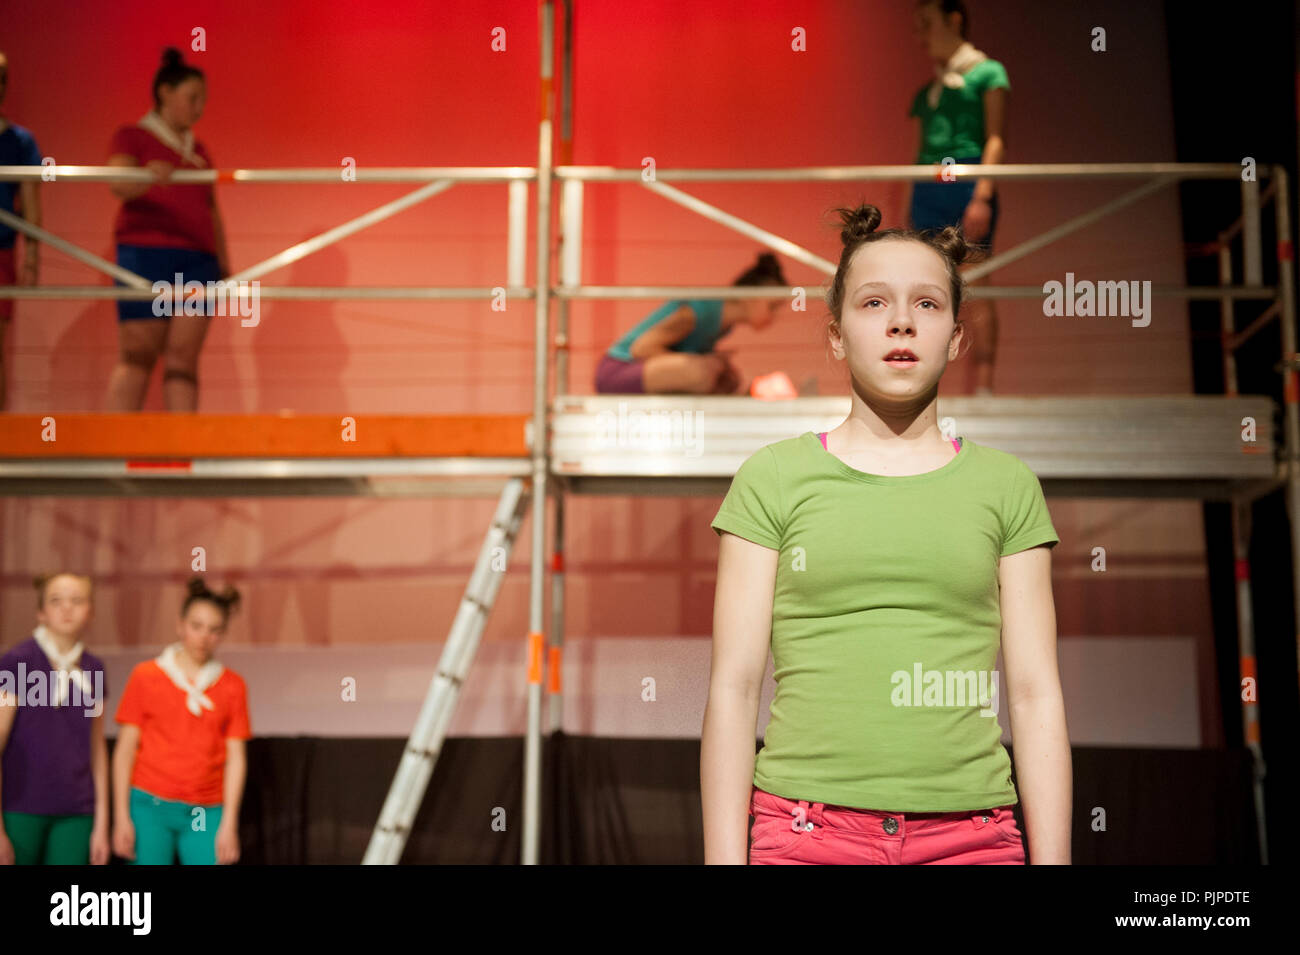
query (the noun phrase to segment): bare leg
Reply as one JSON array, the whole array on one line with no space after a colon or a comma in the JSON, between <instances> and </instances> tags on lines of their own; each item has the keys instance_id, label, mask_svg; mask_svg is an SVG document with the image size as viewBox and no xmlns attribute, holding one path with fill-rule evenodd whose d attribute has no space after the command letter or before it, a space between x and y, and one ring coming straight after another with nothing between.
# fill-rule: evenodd
<instances>
[{"instance_id":1,"label":"bare leg","mask_svg":"<svg viewBox=\"0 0 1300 955\"><path fill-rule=\"evenodd\" d=\"M165 408L170 411L189 412L197 410L197 395L198 391L197 372L198 359L211 319L205 316L174 316L170 323L165 350L163 390Z\"/></svg>"},{"instance_id":2,"label":"bare leg","mask_svg":"<svg viewBox=\"0 0 1300 955\"><path fill-rule=\"evenodd\" d=\"M643 380L646 393L671 393L712 394L727 364L718 356L670 352L650 357L644 361Z\"/></svg>"},{"instance_id":3,"label":"bare leg","mask_svg":"<svg viewBox=\"0 0 1300 955\"><path fill-rule=\"evenodd\" d=\"M994 300L975 300L971 304L977 319L971 323L975 338L972 349L975 362L975 395L991 395L998 337L998 320ZM974 281L974 285L990 285L988 277Z\"/></svg>"},{"instance_id":4,"label":"bare leg","mask_svg":"<svg viewBox=\"0 0 1300 955\"><path fill-rule=\"evenodd\" d=\"M993 376L997 339L997 315L995 305L990 301L982 304L984 311L984 320L976 333L975 354L975 370L976 376L975 395L992 394Z\"/></svg>"},{"instance_id":5,"label":"bare leg","mask_svg":"<svg viewBox=\"0 0 1300 955\"><path fill-rule=\"evenodd\" d=\"M168 321L160 319L138 319L119 323L119 359L110 376L106 406L106 411L138 411L143 403L151 373L166 339Z\"/></svg>"}]
</instances>

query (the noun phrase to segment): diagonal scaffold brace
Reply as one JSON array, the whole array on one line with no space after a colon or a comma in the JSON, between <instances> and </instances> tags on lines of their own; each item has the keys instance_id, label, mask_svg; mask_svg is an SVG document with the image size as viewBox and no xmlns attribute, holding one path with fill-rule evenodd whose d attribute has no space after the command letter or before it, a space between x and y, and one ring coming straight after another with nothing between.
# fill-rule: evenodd
<instances>
[{"instance_id":1,"label":"diagonal scaffold brace","mask_svg":"<svg viewBox=\"0 0 1300 955\"><path fill-rule=\"evenodd\" d=\"M506 484L455 617L433 679L387 795L362 863L366 865L398 864L415 817L422 803L460 694L506 570L507 561L531 499L531 490L523 478L513 478Z\"/></svg>"}]
</instances>

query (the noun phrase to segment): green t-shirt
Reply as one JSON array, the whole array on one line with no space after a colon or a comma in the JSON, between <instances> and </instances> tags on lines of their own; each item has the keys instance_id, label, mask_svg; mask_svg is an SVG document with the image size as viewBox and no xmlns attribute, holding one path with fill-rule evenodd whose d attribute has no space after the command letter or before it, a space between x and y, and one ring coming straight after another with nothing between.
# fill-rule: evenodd
<instances>
[{"instance_id":1,"label":"green t-shirt","mask_svg":"<svg viewBox=\"0 0 1300 955\"><path fill-rule=\"evenodd\" d=\"M777 686L763 746L756 761L754 785L775 795L855 808L902 812L956 812L1016 803L1008 756L996 715L980 715L994 697L1000 710L1007 695L992 675L1000 642L999 557L1058 540L1036 475L1014 455L961 439L961 450L941 469L910 476L877 476L854 469L826 450L813 431L763 447L741 465L711 527L779 551L772 615L771 641ZM934 697L935 673L944 686ZM978 702L982 674L985 706Z\"/></svg>"},{"instance_id":2,"label":"green t-shirt","mask_svg":"<svg viewBox=\"0 0 1300 955\"><path fill-rule=\"evenodd\" d=\"M1006 69L997 61L987 58L962 75L966 85L959 89L943 87L936 108L929 107L927 96L930 84L923 85L914 98L908 115L920 117L922 133L920 150L916 162L920 164L940 163L947 156L956 160L982 157L985 140L984 94L987 90L1000 87L1010 89Z\"/></svg>"}]
</instances>

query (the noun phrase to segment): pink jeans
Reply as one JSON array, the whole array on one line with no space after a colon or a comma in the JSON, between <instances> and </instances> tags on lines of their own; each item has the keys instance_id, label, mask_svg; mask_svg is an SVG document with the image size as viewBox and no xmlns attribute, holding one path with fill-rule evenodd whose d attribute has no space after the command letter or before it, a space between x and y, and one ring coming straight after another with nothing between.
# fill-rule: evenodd
<instances>
[{"instance_id":1,"label":"pink jeans","mask_svg":"<svg viewBox=\"0 0 1300 955\"><path fill-rule=\"evenodd\" d=\"M1011 806L950 813L896 813L856 809L788 799L753 787L749 813L754 817L749 858L750 865L829 864L1026 864L1022 840Z\"/></svg>"}]
</instances>

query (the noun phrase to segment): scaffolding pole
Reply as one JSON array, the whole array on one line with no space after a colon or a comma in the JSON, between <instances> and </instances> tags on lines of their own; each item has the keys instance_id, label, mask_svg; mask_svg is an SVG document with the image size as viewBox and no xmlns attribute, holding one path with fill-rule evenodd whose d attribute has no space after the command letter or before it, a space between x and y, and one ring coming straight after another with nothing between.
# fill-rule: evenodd
<instances>
[{"instance_id":1,"label":"scaffolding pole","mask_svg":"<svg viewBox=\"0 0 1300 955\"><path fill-rule=\"evenodd\" d=\"M1256 816L1256 832L1261 864L1267 864L1268 855L1263 782L1266 774L1261 744L1256 659L1256 639L1249 549L1252 530L1252 499L1243 495L1234 495L1228 506L1234 562L1239 678L1237 690L1241 702L1243 743L1251 754L1252 790ZM1243 215L1233 227L1220 233L1217 251L1220 286L1229 287L1233 281L1231 240L1239 224L1242 232L1244 273L1248 284L1262 285L1262 272L1251 256L1258 258L1261 242L1259 209L1257 204L1252 217L1247 208L1252 198L1258 203L1258 192L1251 194L1242 188ZM1239 395L1236 351L1245 337L1236 334L1235 301L1226 295L1220 302L1222 356L1225 394L1234 398ZM1248 680L1251 685L1250 692L1246 690ZM1264 313L1276 311L1275 306Z\"/></svg>"},{"instance_id":2,"label":"scaffolding pole","mask_svg":"<svg viewBox=\"0 0 1300 955\"><path fill-rule=\"evenodd\" d=\"M563 666L566 574L565 567L565 518L567 489L561 479L553 482L554 518L551 572L552 576L551 647L548 663L549 734L553 736L563 728ZM573 0L562 0L562 39L560 45L560 116L559 161L561 165L572 163L573 111ZM580 282L582 251L582 205L583 183L567 180L562 187L559 255L561 276L572 275ZM557 322L555 374L556 378L555 394L567 393L569 385L569 300L556 297ZM560 284L568 284L562 276Z\"/></svg>"},{"instance_id":3,"label":"scaffolding pole","mask_svg":"<svg viewBox=\"0 0 1300 955\"><path fill-rule=\"evenodd\" d=\"M544 608L548 458L548 383L551 189L552 184L554 0L541 0L539 6L540 28L540 109L538 143L537 196L534 399L532 459L535 508L533 512L527 682L527 729L525 745L521 862L527 866L538 863L540 818L541 710L545 653Z\"/></svg>"},{"instance_id":4,"label":"scaffolding pole","mask_svg":"<svg viewBox=\"0 0 1300 955\"><path fill-rule=\"evenodd\" d=\"M1297 652L1300 657L1300 528L1296 525L1300 514L1300 398L1300 379L1297 372L1300 357L1297 353L1295 282L1293 271L1294 249L1291 231L1289 182L1286 168L1279 164L1272 168L1277 188L1274 209L1275 213L1278 274L1278 289L1280 293L1284 384L1283 391L1288 515L1291 529L1292 553L1293 598L1297 625Z\"/></svg>"}]
</instances>

